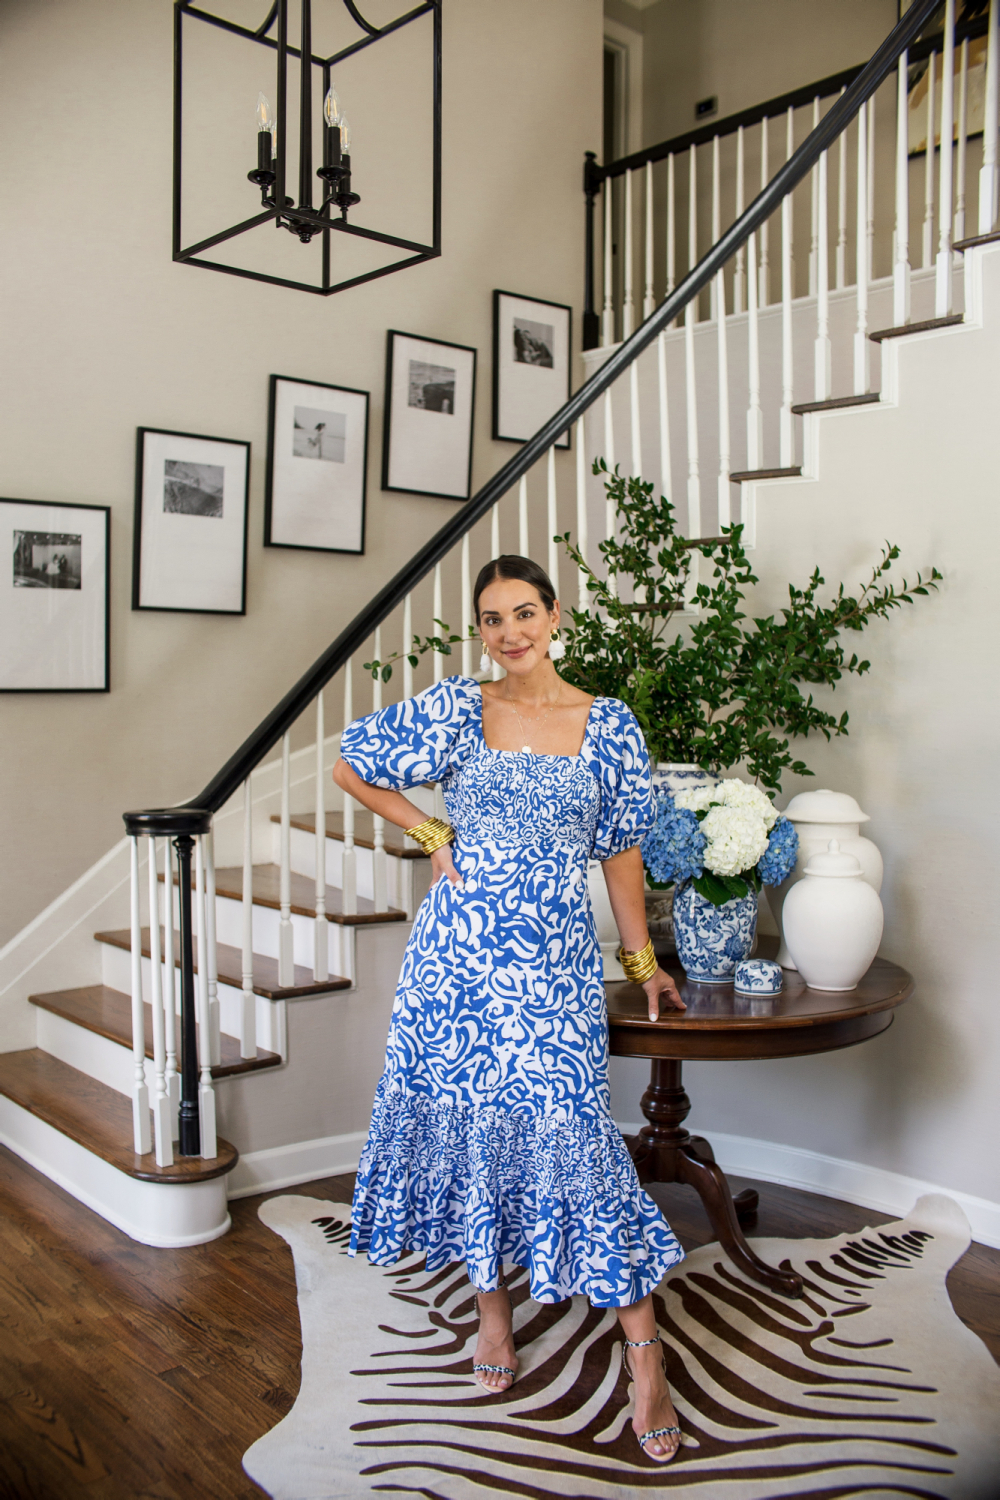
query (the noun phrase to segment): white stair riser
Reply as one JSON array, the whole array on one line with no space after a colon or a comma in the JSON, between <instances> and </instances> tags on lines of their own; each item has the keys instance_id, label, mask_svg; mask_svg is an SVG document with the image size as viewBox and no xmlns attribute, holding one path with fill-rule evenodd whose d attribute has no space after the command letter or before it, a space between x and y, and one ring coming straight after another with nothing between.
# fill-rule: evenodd
<instances>
[{"instance_id":1,"label":"white stair riser","mask_svg":"<svg viewBox=\"0 0 1000 1500\"><path fill-rule=\"evenodd\" d=\"M280 912L273 908L254 906L254 953L277 958L279 949ZM242 948L242 901L218 896L216 910L217 942ZM294 963L313 971L316 919L292 912ZM328 973L351 977L348 935L340 924L327 921Z\"/></svg>"},{"instance_id":2,"label":"white stair riser","mask_svg":"<svg viewBox=\"0 0 1000 1500\"><path fill-rule=\"evenodd\" d=\"M312 833L292 828L290 844L290 864L292 870L311 878L315 876L315 837ZM413 864L386 853L388 905L406 910L406 895L409 872L406 867ZM355 846L357 895L374 899L374 851ZM343 860L344 844L339 840L328 838L326 842L326 884L343 889ZM276 831L272 862L280 864L280 826L274 825Z\"/></svg>"}]
</instances>

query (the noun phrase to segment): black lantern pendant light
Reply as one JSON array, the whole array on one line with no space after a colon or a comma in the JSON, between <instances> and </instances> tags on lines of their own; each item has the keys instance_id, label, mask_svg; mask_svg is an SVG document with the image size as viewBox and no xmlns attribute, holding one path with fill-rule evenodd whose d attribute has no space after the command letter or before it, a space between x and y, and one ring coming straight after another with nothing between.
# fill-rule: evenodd
<instances>
[{"instance_id":1,"label":"black lantern pendant light","mask_svg":"<svg viewBox=\"0 0 1000 1500\"><path fill-rule=\"evenodd\" d=\"M260 26L254 31L194 6L193 0L175 0L174 138L174 260L232 274L327 295L438 256L441 252L441 0L427 0L380 28L370 25L352 0L343 0L344 8L364 36L328 57L313 54L312 0L300 0L300 46L288 44L288 0L275 0ZM425 17L430 28L433 76L432 215L432 243L422 243L349 222L347 213L362 201L352 184L351 157L352 130L331 77L333 68L359 52ZM261 213L184 248L182 236L182 129L184 25L204 22L276 52L276 108L262 90L257 97L257 164L246 176L261 192ZM206 251L270 223L293 234L303 245L322 235L322 273L317 284L204 258ZM404 258L337 282L335 235L343 233L410 252ZM299 77L298 196L289 195L286 171L288 137L287 74L290 59L297 59ZM322 164L313 171L313 96L314 68L322 77Z\"/></svg>"}]
</instances>

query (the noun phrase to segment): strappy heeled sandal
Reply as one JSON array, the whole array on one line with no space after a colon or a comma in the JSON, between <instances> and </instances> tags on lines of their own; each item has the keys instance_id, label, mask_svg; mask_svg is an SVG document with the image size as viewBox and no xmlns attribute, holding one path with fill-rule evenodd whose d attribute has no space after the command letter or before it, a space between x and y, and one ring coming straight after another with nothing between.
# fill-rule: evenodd
<instances>
[{"instance_id":1,"label":"strappy heeled sandal","mask_svg":"<svg viewBox=\"0 0 1000 1500\"><path fill-rule=\"evenodd\" d=\"M477 1377L480 1372L503 1374L510 1376L510 1386L501 1389L508 1390L516 1378L516 1370L512 1368L483 1363L473 1363L473 1375ZM495 1394L503 1393L500 1388L491 1386L482 1381L478 1381L482 1388L488 1392ZM513 1304L505 1277L498 1284L497 1290L508 1289L508 1297L511 1303L511 1308L513 1313ZM477 1309L479 1305L479 1294L477 1291L476 1296Z\"/></svg>"},{"instance_id":2,"label":"strappy heeled sandal","mask_svg":"<svg viewBox=\"0 0 1000 1500\"><path fill-rule=\"evenodd\" d=\"M680 1445L681 1429L674 1425L649 1430L641 1435L637 1435L637 1441L644 1454L656 1463L668 1463L676 1454ZM661 1343L661 1358L663 1362L664 1373L666 1373L666 1362L663 1354L661 1340L657 1338L641 1341L624 1340L622 1355L623 1367L628 1378L634 1382L635 1378L627 1360L626 1349L632 1347L644 1347ZM678 1444L671 1452L660 1455L647 1452L646 1445L649 1441L673 1435L678 1436Z\"/></svg>"}]
</instances>

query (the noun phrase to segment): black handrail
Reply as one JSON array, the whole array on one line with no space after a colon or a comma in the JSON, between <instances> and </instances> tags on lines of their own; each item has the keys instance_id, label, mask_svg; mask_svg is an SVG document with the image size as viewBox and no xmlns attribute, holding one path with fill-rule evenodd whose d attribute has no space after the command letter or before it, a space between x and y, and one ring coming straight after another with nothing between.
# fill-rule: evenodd
<instances>
[{"instance_id":1,"label":"black handrail","mask_svg":"<svg viewBox=\"0 0 1000 1500\"><path fill-rule=\"evenodd\" d=\"M576 421L683 310L802 179L894 67L896 60L936 10L941 0L916 0L866 65L810 135L755 200L668 297L557 412L379 592L330 645L224 765L197 798L183 807L201 815L219 810L336 673L409 592ZM144 831L138 814L126 814L128 831Z\"/></svg>"}]
</instances>

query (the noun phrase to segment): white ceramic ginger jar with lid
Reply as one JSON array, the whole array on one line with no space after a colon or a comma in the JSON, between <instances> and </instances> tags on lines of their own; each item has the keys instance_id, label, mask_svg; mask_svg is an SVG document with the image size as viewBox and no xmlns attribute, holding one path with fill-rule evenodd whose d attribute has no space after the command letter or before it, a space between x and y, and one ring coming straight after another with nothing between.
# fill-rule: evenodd
<instances>
[{"instance_id":1,"label":"white ceramic ginger jar with lid","mask_svg":"<svg viewBox=\"0 0 1000 1500\"><path fill-rule=\"evenodd\" d=\"M841 852L853 855L861 866L862 879L878 894L882 888L883 862L878 846L860 833L861 825L871 820L852 796L827 789L819 789L799 793L791 799L783 814L794 824L799 837L799 848L795 869L778 887L766 887L767 901L781 932L783 904L792 886L802 879L807 864L812 855L826 850L831 839L838 840ZM795 967L783 936L776 960L785 968Z\"/></svg>"},{"instance_id":2,"label":"white ceramic ginger jar with lid","mask_svg":"<svg viewBox=\"0 0 1000 1500\"><path fill-rule=\"evenodd\" d=\"M826 850L811 855L802 879L788 891L783 908L784 939L795 965L810 988L831 991L853 990L876 956L883 932L883 912L879 896L865 880L858 858L841 850L836 839L831 839Z\"/></svg>"}]
</instances>

